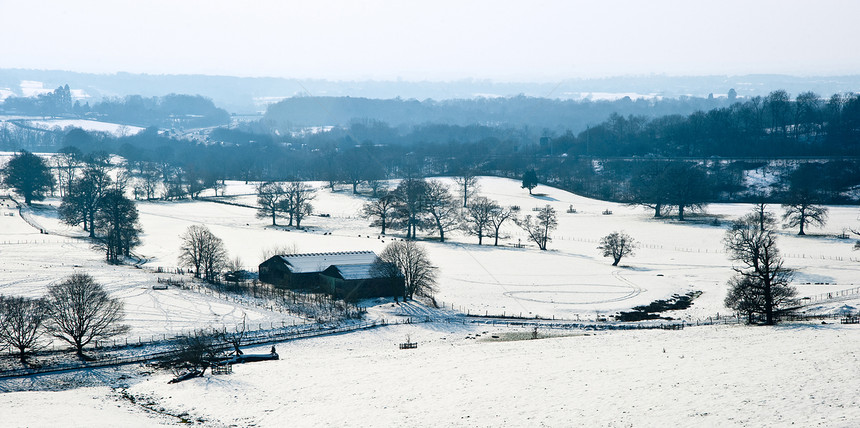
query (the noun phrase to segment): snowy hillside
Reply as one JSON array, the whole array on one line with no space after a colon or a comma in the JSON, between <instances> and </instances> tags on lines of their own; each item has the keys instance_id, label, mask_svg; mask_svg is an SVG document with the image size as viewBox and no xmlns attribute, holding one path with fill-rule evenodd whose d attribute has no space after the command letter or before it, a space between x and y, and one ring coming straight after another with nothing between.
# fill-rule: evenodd
<instances>
[{"instance_id":1,"label":"snowy hillside","mask_svg":"<svg viewBox=\"0 0 860 428\"><path fill-rule=\"evenodd\" d=\"M731 264L721 248L727 223L751 209L743 204L710 205L706 214L685 222L652 218L649 210L580 197L557 189L539 186L532 197L514 180L481 177L480 193L505 205L519 205L523 215L549 203L559 213L559 224L547 251L538 250L514 224L508 224L499 246L477 245L477 238L455 231L444 244L432 236L420 237L440 272L437 299L446 309L433 309L416 302L396 305L384 299L366 302L370 319L409 317L434 321L276 344L282 360L236 366L232 376L208 376L168 386L171 373L130 366L0 381L0 404L11 412L4 426L62 425L67 413L77 425L97 426L173 424L185 419L206 426L387 426L406 423L416 426L652 426L670 421L689 426L811 426L850 426L859 420L857 396L850 381L859 374L860 330L857 325L789 323L773 328L728 325L689 328L679 331L608 331L541 329L540 340L515 340L530 334L526 327L465 322L464 313L590 320L678 294L701 290L691 309L666 314L691 321L729 312L723 305ZM306 252L371 250L379 252L400 234L381 235L356 213L367 198L344 189L332 192L316 182L315 212L331 217L309 216L301 230L277 226L255 216L254 183L227 182L228 204L209 201L139 202L143 244L134 251L145 261L140 267L105 265L102 254L79 237L84 232L62 224L57 217L58 200L50 199L20 214L6 199L0 213L0 294L40 296L47 286L74 272L87 271L125 303L132 336L173 335L206 326L234 326L244 318L257 325L302 322L298 317L189 290L152 290L161 269L176 267L181 234L189 225L204 224L253 271L267 250L277 247ZM844 228L860 226L860 207L832 206L828 225L800 238L793 229L780 231L779 245L788 266L797 270L794 282L803 297L860 286L860 262L851 240L837 238ZM615 267L596 250L600 237L621 229L643 244L636 254ZM420 345L415 351L396 348L407 336ZM856 313L857 298L838 303ZM267 353L270 344L247 350Z\"/></svg>"}]
</instances>

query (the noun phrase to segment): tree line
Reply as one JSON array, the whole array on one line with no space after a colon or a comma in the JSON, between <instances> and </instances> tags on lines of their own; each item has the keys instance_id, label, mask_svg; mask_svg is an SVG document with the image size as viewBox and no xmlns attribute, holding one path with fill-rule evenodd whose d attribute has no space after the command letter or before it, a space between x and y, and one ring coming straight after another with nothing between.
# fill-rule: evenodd
<instances>
[{"instance_id":1,"label":"tree line","mask_svg":"<svg viewBox=\"0 0 860 428\"><path fill-rule=\"evenodd\" d=\"M230 115L226 110L219 108L209 99L198 95L170 94L159 97L145 97L138 95L131 95L120 98L106 98L91 105L87 102L74 101L68 83L50 92L33 97L7 97L0 105L0 112L7 114L53 117L93 118L104 121L145 127L158 126L163 128L184 127L199 127L225 125L230 124Z\"/></svg>"},{"instance_id":2,"label":"tree line","mask_svg":"<svg viewBox=\"0 0 860 428\"><path fill-rule=\"evenodd\" d=\"M741 157L832 156L860 156L860 95L836 93L826 98L813 92L803 92L792 98L785 90L776 90L764 97L756 96L724 107L696 111L688 115L639 116L614 113L606 120L576 135L566 134L555 139L555 149L571 155L614 156L628 156L657 155L671 157L707 157L712 156Z\"/></svg>"},{"instance_id":3,"label":"tree line","mask_svg":"<svg viewBox=\"0 0 860 428\"><path fill-rule=\"evenodd\" d=\"M352 124L390 124L391 128L385 132L398 133L398 129L411 127L426 128L425 124L440 125L468 126L474 124L491 124L506 128L532 129L534 133L541 133L545 129L555 132L570 129L577 133L591 124L601 121L614 112L623 115L636 115L657 116L669 114L688 114L698 110L706 110L728 105L731 101L727 98L706 98L685 96L676 98L654 99L623 97L617 100L572 100L544 98L520 95L509 97L435 100L400 99L378 99L355 97L300 96L287 98L269 106L263 120L282 132L288 132L296 128L316 126L348 127Z\"/></svg>"},{"instance_id":4,"label":"tree line","mask_svg":"<svg viewBox=\"0 0 860 428\"><path fill-rule=\"evenodd\" d=\"M135 193L139 199L195 197L204 188L216 188L226 179L253 181L317 180L327 182L331 188L348 185L355 193L361 185L376 189L381 180L411 176L456 175L470 170L478 174L516 178L533 169L542 182L594 198L627 201L641 189L630 188L670 163L654 158L695 157L709 189L705 201L744 201L752 197L744 178L744 172L767 165L757 160L718 161L709 156L834 156L827 162L808 166L821 172L809 175L819 184L824 199L829 202L847 202L845 190L860 184L860 163L850 155L857 154L857 121L860 116L858 96L835 94L825 101L807 92L791 99L781 90L765 97L739 102L703 113L657 118L615 115L579 134L546 132L488 124L454 125L431 123L396 128L379 121L355 121L347 127L336 127L328 131L301 133L276 132L272 124L262 121L213 131L207 144L178 139L151 128L132 136L118 137L75 129L49 141L56 148L73 147L83 153L100 152L116 153L126 158L134 179ZM785 164L776 172L784 176L778 181L786 182L795 165ZM780 196L785 189L774 189L767 193ZM691 162L675 160L678 169ZM675 180L656 180L670 184Z\"/></svg>"}]
</instances>

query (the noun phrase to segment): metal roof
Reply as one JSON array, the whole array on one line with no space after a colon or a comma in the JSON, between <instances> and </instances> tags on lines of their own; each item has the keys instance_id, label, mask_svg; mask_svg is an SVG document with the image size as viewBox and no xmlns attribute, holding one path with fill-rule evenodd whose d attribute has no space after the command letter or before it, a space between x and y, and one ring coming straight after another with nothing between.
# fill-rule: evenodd
<instances>
[{"instance_id":1,"label":"metal roof","mask_svg":"<svg viewBox=\"0 0 860 428\"><path fill-rule=\"evenodd\" d=\"M290 270L294 273L306 273L321 272L330 266L335 265L371 265L377 258L376 254L371 251L355 251L353 252L313 253L301 254L283 255L277 256L290 266Z\"/></svg>"},{"instance_id":2,"label":"metal roof","mask_svg":"<svg viewBox=\"0 0 860 428\"><path fill-rule=\"evenodd\" d=\"M374 272L373 269L374 264L358 264L354 265L332 265L329 269L335 269L343 280L357 280L377 278L382 278L387 276L384 271L380 271ZM400 273L394 267L394 272Z\"/></svg>"}]
</instances>

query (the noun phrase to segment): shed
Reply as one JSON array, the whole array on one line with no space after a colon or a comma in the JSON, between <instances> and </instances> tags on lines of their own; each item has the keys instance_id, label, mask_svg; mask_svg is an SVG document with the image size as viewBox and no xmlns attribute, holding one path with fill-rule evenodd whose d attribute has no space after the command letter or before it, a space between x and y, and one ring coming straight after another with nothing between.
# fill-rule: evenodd
<instances>
[{"instance_id":1,"label":"shed","mask_svg":"<svg viewBox=\"0 0 860 428\"><path fill-rule=\"evenodd\" d=\"M319 274L332 265L350 265L371 264L378 258L373 251L355 251L353 252L311 253L303 254L277 255L270 258L259 265L259 280L279 287L293 289L316 288L321 285Z\"/></svg>"},{"instance_id":2,"label":"shed","mask_svg":"<svg viewBox=\"0 0 860 428\"><path fill-rule=\"evenodd\" d=\"M374 264L338 265L333 265L324 270L320 275L321 285L325 291L335 296L351 300L374 297L403 296L405 289L404 278L391 263L387 263L390 269L374 269ZM388 272L396 272L393 276Z\"/></svg>"}]
</instances>

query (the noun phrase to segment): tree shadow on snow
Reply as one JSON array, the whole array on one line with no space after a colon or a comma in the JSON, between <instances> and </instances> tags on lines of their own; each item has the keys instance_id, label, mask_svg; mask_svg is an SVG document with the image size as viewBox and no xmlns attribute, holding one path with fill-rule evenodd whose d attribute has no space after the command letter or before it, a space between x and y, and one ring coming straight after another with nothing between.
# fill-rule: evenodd
<instances>
[{"instance_id":1,"label":"tree shadow on snow","mask_svg":"<svg viewBox=\"0 0 860 428\"><path fill-rule=\"evenodd\" d=\"M546 201L558 201L558 199L551 197L546 194L536 194L538 193L530 195L534 198Z\"/></svg>"}]
</instances>

